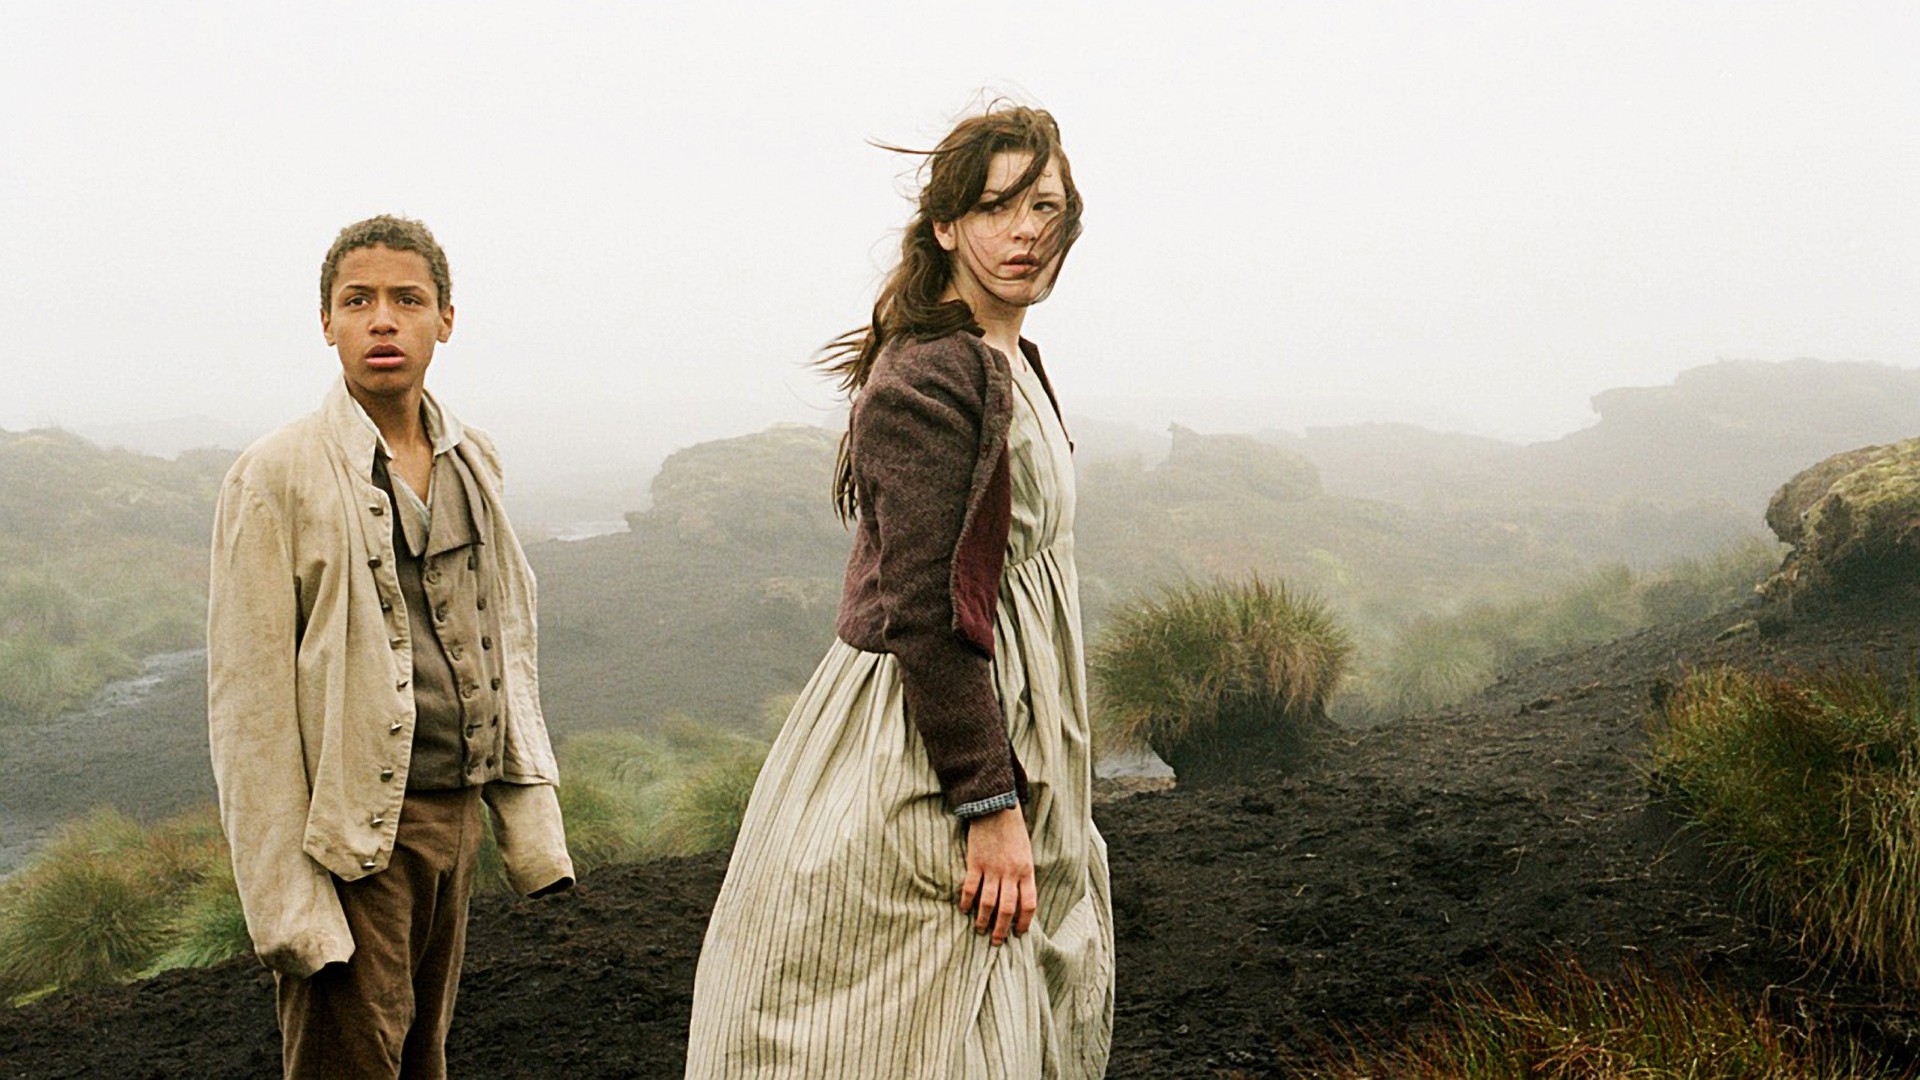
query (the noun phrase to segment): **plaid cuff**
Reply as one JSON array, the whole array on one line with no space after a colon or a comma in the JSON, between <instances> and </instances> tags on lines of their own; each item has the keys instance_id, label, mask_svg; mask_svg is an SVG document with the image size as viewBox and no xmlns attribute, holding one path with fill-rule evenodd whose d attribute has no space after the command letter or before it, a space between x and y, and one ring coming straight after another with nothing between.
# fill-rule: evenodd
<instances>
[{"instance_id":1,"label":"plaid cuff","mask_svg":"<svg viewBox=\"0 0 1920 1080\"><path fill-rule=\"evenodd\" d=\"M1016 807L1020 802L1018 794L1012 790L1002 794L966 803L954 808L953 813L960 818L972 818Z\"/></svg>"}]
</instances>

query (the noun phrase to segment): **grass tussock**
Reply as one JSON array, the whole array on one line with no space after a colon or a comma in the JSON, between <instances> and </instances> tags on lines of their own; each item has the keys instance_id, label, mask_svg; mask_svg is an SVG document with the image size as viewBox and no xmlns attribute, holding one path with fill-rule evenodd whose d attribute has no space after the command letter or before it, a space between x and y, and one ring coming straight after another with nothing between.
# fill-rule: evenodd
<instances>
[{"instance_id":1,"label":"grass tussock","mask_svg":"<svg viewBox=\"0 0 1920 1080\"><path fill-rule=\"evenodd\" d=\"M1347 633L1321 601L1256 577L1240 582L1191 583L1164 593L1160 598L1128 604L1111 614L1089 659L1101 734L1121 744L1150 746L1179 770L1181 761L1233 753L1234 746L1296 734L1303 722L1321 717L1345 671L1352 646Z\"/></svg>"},{"instance_id":2,"label":"grass tussock","mask_svg":"<svg viewBox=\"0 0 1920 1080\"><path fill-rule=\"evenodd\" d=\"M768 747L765 741L688 720L671 720L648 732L627 730L583 733L569 737L558 748L561 777L558 793L576 872L585 873L602 866L636 863L667 856L694 854L730 845ZM485 887L504 891L508 886L497 849L489 835L482 847L480 877Z\"/></svg>"},{"instance_id":3,"label":"grass tussock","mask_svg":"<svg viewBox=\"0 0 1920 1080\"><path fill-rule=\"evenodd\" d=\"M1913 886L1920 869L1920 700L1912 686L1898 693L1878 673L1865 669L1833 669L1795 678L1720 669L1694 674L1671 696L1654 726L1651 754L1659 775L1710 833L1725 845L1767 897L1784 906L1806 951L1821 959L1856 963L1881 978L1920 988L1920 891Z\"/></svg>"},{"instance_id":4,"label":"grass tussock","mask_svg":"<svg viewBox=\"0 0 1920 1080\"><path fill-rule=\"evenodd\" d=\"M1781 1023L1760 1003L1736 997L1689 973L1673 978L1658 976L1640 964L1629 964L1617 978L1597 979L1572 961L1556 964L1543 978L1511 977L1500 990L1473 990L1454 1003L1434 1028L1402 1046L1359 1050L1351 1062L1327 1073L1345 1080L1619 1080L1685 1077L1694 1080L1828 1080L1889 1074L1858 1045L1808 1027Z\"/></svg>"},{"instance_id":5,"label":"grass tussock","mask_svg":"<svg viewBox=\"0 0 1920 1080\"><path fill-rule=\"evenodd\" d=\"M161 964L162 958L177 952L216 961L247 947L243 930L236 949L231 933L215 934L199 908L212 902L205 898L232 889L227 852L211 813L192 814L147 828L114 811L100 811L67 827L0 889L0 998L34 997L57 989L98 987L132 978Z\"/></svg>"},{"instance_id":6,"label":"grass tussock","mask_svg":"<svg viewBox=\"0 0 1920 1080\"><path fill-rule=\"evenodd\" d=\"M729 847L734 842L765 757L765 748L745 745L711 760L692 772L675 792L662 822L661 841L663 851L679 854L689 854Z\"/></svg>"}]
</instances>

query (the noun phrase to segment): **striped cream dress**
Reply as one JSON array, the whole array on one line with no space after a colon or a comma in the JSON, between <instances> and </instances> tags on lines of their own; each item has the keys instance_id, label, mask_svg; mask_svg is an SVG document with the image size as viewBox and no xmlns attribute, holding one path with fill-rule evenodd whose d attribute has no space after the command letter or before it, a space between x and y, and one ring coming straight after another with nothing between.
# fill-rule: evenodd
<instances>
[{"instance_id":1,"label":"striped cream dress","mask_svg":"<svg viewBox=\"0 0 1920 1080\"><path fill-rule=\"evenodd\" d=\"M1113 946L1106 848L1090 817L1091 762L1073 540L1074 482L1067 440L1038 378L1023 364L1016 373L1009 445L1013 514L998 602L993 675L1014 750L1028 775L1032 795L1025 812L1033 842L1039 905L1030 932L993 948L956 906L965 867L962 822L950 814L917 732L906 716L895 658L835 642L788 717L757 782L705 940L696 979L687 1068L688 1078L967 1078L1100 1077L1105 1072L1112 1022Z\"/></svg>"}]
</instances>

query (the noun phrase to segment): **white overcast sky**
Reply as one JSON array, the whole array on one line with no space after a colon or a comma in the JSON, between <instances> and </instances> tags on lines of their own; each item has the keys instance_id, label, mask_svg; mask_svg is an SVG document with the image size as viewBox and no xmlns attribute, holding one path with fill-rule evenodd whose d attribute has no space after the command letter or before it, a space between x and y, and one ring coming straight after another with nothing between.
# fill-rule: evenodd
<instances>
[{"instance_id":1,"label":"white overcast sky","mask_svg":"<svg viewBox=\"0 0 1920 1080\"><path fill-rule=\"evenodd\" d=\"M1010 92L1056 112L1087 203L1086 232L1053 298L1029 317L1071 414L1225 431L1393 419L1515 438L1555 437L1590 421L1589 395L1613 385L1651 385L1714 359L1815 357L1920 365L1920 4L1886 3L1100 3L510 4L7 3L0 26L0 428L95 425L200 415L258 431L313 407L335 367L317 326L317 262L340 225L385 210L426 219L451 254L459 319L428 384L514 454L645 455L786 420L834 423L832 389L803 366L819 343L862 319L910 207L899 197L906 163L865 140L927 145L985 89Z\"/></svg>"}]
</instances>

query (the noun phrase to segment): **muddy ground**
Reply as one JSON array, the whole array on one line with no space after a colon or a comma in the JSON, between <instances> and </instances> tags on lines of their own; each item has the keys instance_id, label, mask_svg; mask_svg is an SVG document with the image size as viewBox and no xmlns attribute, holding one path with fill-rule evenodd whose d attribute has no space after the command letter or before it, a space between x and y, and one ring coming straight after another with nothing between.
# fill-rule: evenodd
<instances>
[{"instance_id":1,"label":"muddy ground","mask_svg":"<svg viewBox=\"0 0 1920 1080\"><path fill-rule=\"evenodd\" d=\"M1460 708L1337 740L1303 766L1235 785L1143 795L1102 807L1098 816L1111 848L1119 956L1112 1077L1310 1076L1315 1063L1352 1037L1390 1038L1425 1022L1450 990L1557 957L1572 957L1600 973L1633 956L1661 965L1689 962L1719 983L1769 998L1782 1013L1843 1030L1910 1065L1920 1054L1920 1011L1888 992L1804 965L1651 790L1642 757L1644 723L1656 685L1702 664L1810 667L1843 658L1866 659L1904 675L1920 647L1916 596L1883 595L1834 611L1721 637L1751 611L1643 633L1522 670ZM725 864L709 857L599 872L569 895L535 903L484 897L475 901L473 941L450 1050L455 1075L511 1077L677 1077L699 939ZM273 1075L278 1057L268 977L250 960L0 1012L0 1077L246 1077Z\"/></svg>"}]
</instances>

